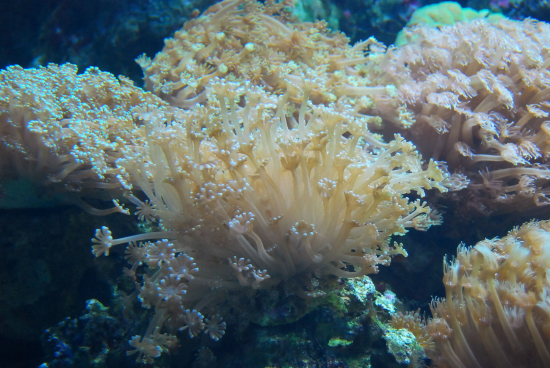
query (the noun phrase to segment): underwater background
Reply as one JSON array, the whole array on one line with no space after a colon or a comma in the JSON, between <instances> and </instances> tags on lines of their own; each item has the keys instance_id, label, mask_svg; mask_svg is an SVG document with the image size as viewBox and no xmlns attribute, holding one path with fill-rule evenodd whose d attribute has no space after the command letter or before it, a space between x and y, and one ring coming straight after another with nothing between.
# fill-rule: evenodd
<instances>
[{"instance_id":1,"label":"underwater background","mask_svg":"<svg viewBox=\"0 0 550 368\"><path fill-rule=\"evenodd\" d=\"M443 259L451 260L461 242L470 247L487 238L504 237L514 228L532 220L550 220L550 206L545 204L534 206L513 205L507 208L486 206L484 197L460 196L459 192L438 193L435 189L427 190L425 200L442 215L442 222L426 231L411 229L399 239L409 256L395 255L391 265L363 278L325 278L317 288L328 291L318 298L307 299L298 297L281 285L266 290L250 288L244 295L228 295L221 338L215 339L203 334L192 336L190 329L177 332L179 344L153 360L137 363L135 355L127 356L128 340L147 329L154 310L142 308L136 295L134 282L122 271L126 263L124 250L115 251L108 257L93 257L91 239L99 228L106 227L119 238L158 230L148 221L119 213L98 217L72 204L74 192L48 191L3 171L0 175L0 311L0 367L130 367L144 365L150 367L384 367L435 365L407 335L392 334L389 326L393 314L419 310L420 315L430 316L430 302L435 298L446 296L443 274ZM164 39L173 36L188 20L196 19L216 1L150 0L28 1L0 2L0 69L16 64L24 68L36 68L52 63L77 65L80 73L92 66L113 74L126 76L139 88L145 87L143 71L135 60L144 53L151 57L164 48ZM293 22L311 22L324 19L331 30L344 32L352 45L372 36L385 45L392 45L415 11L438 1L393 0L383 1L357 0L309 0L296 2L292 11ZM518 22L530 17L543 22L550 22L550 4L542 1L458 1L459 6L487 12L479 16L496 13ZM111 206L111 198L100 192L84 198L93 209ZM542 194L550 192L543 175L535 184ZM380 133L387 141L401 129L394 128ZM451 25L445 20L433 19L433 28ZM547 162L548 152L544 153L537 162L542 168ZM412 202L421 197L414 192L403 195ZM134 214L136 202L126 200L129 210ZM4 138L0 143L12 147L12 142ZM414 135L403 135L415 143ZM506 184L514 187L519 179Z\"/></svg>"}]
</instances>

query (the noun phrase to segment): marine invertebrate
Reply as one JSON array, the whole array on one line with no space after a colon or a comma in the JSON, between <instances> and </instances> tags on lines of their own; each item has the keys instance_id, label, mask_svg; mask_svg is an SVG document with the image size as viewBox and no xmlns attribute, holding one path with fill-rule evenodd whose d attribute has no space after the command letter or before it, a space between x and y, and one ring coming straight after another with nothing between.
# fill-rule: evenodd
<instances>
[{"instance_id":1,"label":"marine invertebrate","mask_svg":"<svg viewBox=\"0 0 550 368\"><path fill-rule=\"evenodd\" d=\"M95 126L88 116L73 123L70 119L53 126L64 134L52 136L52 142L69 142L51 156L83 157L68 172L83 171L91 186L125 188L139 219L158 223L159 230L115 240L107 227L97 230L92 249L95 256L109 255L113 246L128 243L126 257L131 266L124 273L135 280L142 306L155 310L147 330L130 341L140 360L150 361L174 346L178 329L193 338L204 332L216 341L225 333L225 323L209 308L229 292L272 287L283 282L294 293L308 299L322 294L317 280L332 277L358 277L378 271L378 265L388 265L394 254L406 255L400 244L390 244L391 236L404 234L409 227L424 230L441 220L420 200L410 201L407 195L414 191L422 198L425 189L436 188L442 191L453 185L440 161L423 162L414 145L396 134L388 144L367 128L381 121L377 114L401 128L412 125L410 137L418 127L438 128L444 138L428 142L423 148L429 156L446 158L454 169L458 166L452 155L429 152L432 143L468 151L466 136L488 152L471 153L472 167L481 162L498 162L502 165L488 181L519 176L520 180L507 182L507 192L527 192L535 185L535 198L545 199L539 182L532 184L528 177L546 175L544 167L511 167L524 162L513 157L516 135L495 134L481 118L500 120L499 114L517 112L501 101L505 76L521 85L514 108L529 99L528 114L519 119L526 135L540 129L523 149L533 158L545 150L544 111L546 56L512 51L509 64L481 58L454 60L455 54L442 51L428 56L430 35L424 35L403 48L386 50L373 39L352 47L324 29L322 24L292 24L274 14L282 10L283 2L264 5L236 0L224 2L184 28L152 62L141 57L149 88L173 105L125 84L119 100L95 95L111 82L83 84L80 88L93 108L81 105L85 113L106 104L106 123L82 137L71 130L74 125ZM474 22L459 49L469 55L485 25ZM418 49L422 60L412 62L405 53ZM533 85L513 79L533 72ZM47 126L48 116L39 118L36 126ZM537 33L523 35L537 44ZM273 69L261 59L271 57ZM533 66L520 71L519 62ZM471 72L468 83L458 84ZM481 76L497 84L482 83ZM452 136L453 128L465 136ZM496 73L493 77L476 67ZM501 37L497 27L493 37ZM530 103L540 98L540 106ZM68 81L77 72L69 72Z\"/></svg>"},{"instance_id":2,"label":"marine invertebrate","mask_svg":"<svg viewBox=\"0 0 550 368\"><path fill-rule=\"evenodd\" d=\"M550 286L548 272L550 261L550 221L532 221L512 230L505 237L481 241L472 247L460 246L457 251L457 256L450 262L444 261L444 278L446 298L432 300L431 307L433 318L424 323L415 316L409 315L409 319L416 319L417 323L407 325L398 320L396 324L404 326L428 343L426 353L440 367L548 367L550 363L550 317L549 298Z\"/></svg>"},{"instance_id":3,"label":"marine invertebrate","mask_svg":"<svg viewBox=\"0 0 550 368\"><path fill-rule=\"evenodd\" d=\"M388 325L395 329L405 329L414 335L417 343L424 349L424 352L428 354L434 351L435 347L433 339L426 329L425 319L421 316L419 311L414 312L398 312L393 315Z\"/></svg>"},{"instance_id":4,"label":"marine invertebrate","mask_svg":"<svg viewBox=\"0 0 550 368\"><path fill-rule=\"evenodd\" d=\"M313 73L321 74L325 68L322 58L328 56L330 51L348 48L346 37L340 34L329 35L324 22L291 24L288 20L290 4L284 1L261 4L254 1L226 0L211 7L198 18L187 22L182 30L175 33L174 37L166 40L164 49L151 60L143 56L137 59L144 72L145 87L177 107L189 107L196 103L205 102L205 85L214 78L234 78L265 87L274 92L286 87L285 77L295 69L311 68Z\"/></svg>"},{"instance_id":5,"label":"marine invertebrate","mask_svg":"<svg viewBox=\"0 0 550 368\"><path fill-rule=\"evenodd\" d=\"M372 123L379 122L378 118L367 115L364 110L372 106L374 98L383 93L391 93L392 87L387 92L385 87L363 88L361 97L351 93L349 98L346 94L355 85L370 86L368 77L360 67L369 60L364 56L370 49L380 50L384 47L372 37L351 47L343 33L329 31L325 22L294 22L290 20L291 3L287 1L276 1L263 3L247 0L226 0L211 7L199 17L186 23L182 29L176 32L173 38L166 39L164 48L152 60L143 55L136 60L144 72L145 87L174 106L189 108L198 103L204 104L206 100L206 85L215 78L239 81L263 87L269 92L281 95L287 94L290 101L300 104L302 91L307 87L310 100L317 104L329 104L339 100L355 107L354 114ZM375 95L371 99L363 95Z\"/></svg>"},{"instance_id":6,"label":"marine invertebrate","mask_svg":"<svg viewBox=\"0 0 550 368\"><path fill-rule=\"evenodd\" d=\"M78 74L76 66L69 64L60 66L52 64L36 69L24 69L18 66L12 66L0 72L0 181L5 182L10 180L25 179L42 188L50 187L52 191L79 192L70 200L99 215L122 210L118 205L114 210L96 211L78 199L81 194L92 189L113 189L121 187L116 177L121 173L114 163L119 156L121 147L133 143L131 132L135 129L130 110L134 107L161 106L166 104L153 95L135 87L131 81L123 77L118 78L94 68L87 69L84 73Z\"/></svg>"},{"instance_id":7,"label":"marine invertebrate","mask_svg":"<svg viewBox=\"0 0 550 368\"><path fill-rule=\"evenodd\" d=\"M416 25L422 25L435 28L439 26L452 25L458 22L465 22L481 18L485 18L492 22L497 22L504 17L499 13L491 13L486 8L478 11L468 7L462 8L459 3L452 1L444 1L439 3L424 6L419 8L414 11L405 27L412 27ZM402 30L397 36L394 45L401 46L407 43L407 38Z\"/></svg>"},{"instance_id":8,"label":"marine invertebrate","mask_svg":"<svg viewBox=\"0 0 550 368\"><path fill-rule=\"evenodd\" d=\"M133 274L138 261L155 270L153 274L144 276L139 296L144 306L155 307L155 317L141 341L149 341L151 334L165 326L172 330L186 328L193 337L200 332L195 323L189 328L190 310L197 312L229 290L238 290L244 287L265 288L285 281L299 296L312 297L319 293L309 280L330 275L353 278L378 271L378 265L388 265L393 254L407 255L399 244L390 245L391 236L404 234L409 226L424 230L440 221L421 200L410 202L404 195L413 191L423 196L425 189L447 190L441 183L446 175L434 160L424 165L413 146L398 136L389 143L380 142L355 118L346 113L348 107L336 105L325 106L308 103L306 91L299 111L283 96L274 95L244 83L214 80L206 90L207 104L187 110L165 108L144 112L138 107L132 111L140 121L137 135L144 137L143 146L127 146L117 164L124 169L123 185L148 198L151 218L157 219L163 230L114 240L107 228L97 232L93 253L101 255L117 244L157 239L166 239L143 245L130 244L127 251ZM208 331L213 338L219 338L220 321L211 317Z\"/></svg>"},{"instance_id":9,"label":"marine invertebrate","mask_svg":"<svg viewBox=\"0 0 550 368\"><path fill-rule=\"evenodd\" d=\"M419 26L403 30L409 38L409 43L398 48L388 50L385 54L373 55L370 76L375 83L396 85L396 94L388 99L397 99L397 104L404 104L414 123L404 127L396 112L380 104L370 113L381 115L384 121L409 129L391 128L390 124L384 125L388 132L399 131L416 144L423 155L446 162L453 173L461 169L472 181L469 187L471 193L475 192L475 201L483 204L488 211L510 211L549 204L549 172L546 165L550 156L550 140L547 118L550 112L549 85L550 44L546 36L550 30L548 24L531 20L521 22L504 19L497 22L479 19L436 29L426 26Z\"/></svg>"}]
</instances>

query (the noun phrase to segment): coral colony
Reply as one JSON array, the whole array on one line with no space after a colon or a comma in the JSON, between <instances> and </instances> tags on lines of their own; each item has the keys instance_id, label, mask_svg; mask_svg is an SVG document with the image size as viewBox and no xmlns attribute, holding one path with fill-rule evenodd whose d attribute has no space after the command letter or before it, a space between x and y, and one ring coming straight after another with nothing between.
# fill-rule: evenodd
<instances>
[{"instance_id":1,"label":"coral colony","mask_svg":"<svg viewBox=\"0 0 550 368\"><path fill-rule=\"evenodd\" d=\"M372 38L351 46L342 34L330 32L324 22L300 23L292 20L288 2L225 0L184 25L153 59L141 55L137 60L144 72L145 90L135 87L132 82L91 67L81 74L70 64L28 69L12 66L0 72L0 167L7 178L25 178L58 194L92 213L103 215L115 212L131 213L125 206L135 206L137 219L155 224L154 230L117 239L106 226L96 231L92 248L94 256L108 256L114 247L125 247L126 274L135 284L140 304L155 311L147 329L131 338L129 353L148 363L178 345L176 335L205 333L216 341L225 334L224 316L203 311L224 299L224 295L284 285L300 298L315 298L329 291L318 286L327 277L358 278L378 271L378 265L389 266L393 256L408 254L392 237L405 234L409 228L424 230L443 221L422 199L426 190L451 191L483 212L505 212L548 205L550 192L547 160L550 154L550 71L550 27L543 22L477 19L435 29L425 25L404 29L404 45L388 48ZM527 358L532 367L550 367L550 315L549 298L550 226L544 222L532 222L512 231L506 238L484 241L472 248L460 246L456 259L444 264L447 298L432 302L433 319L426 321L417 314L397 314L392 323L395 328L408 328L428 355L441 367L492 367L491 359L511 368ZM116 204L111 210L97 210L80 198L98 190Z\"/></svg>"}]
</instances>

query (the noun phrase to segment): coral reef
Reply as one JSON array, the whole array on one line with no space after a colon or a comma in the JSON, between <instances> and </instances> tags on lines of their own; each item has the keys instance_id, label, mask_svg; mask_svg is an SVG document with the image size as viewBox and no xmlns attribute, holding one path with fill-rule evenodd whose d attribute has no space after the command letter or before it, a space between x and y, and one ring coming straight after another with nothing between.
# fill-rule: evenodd
<instances>
[{"instance_id":1,"label":"coral reef","mask_svg":"<svg viewBox=\"0 0 550 368\"><path fill-rule=\"evenodd\" d=\"M329 31L325 22L299 22L292 17L292 2L225 0L184 25L154 58L138 57L148 93L128 80L91 67L81 74L70 64L29 69L13 66L0 72L0 165L4 207L28 204L27 190L40 197L35 206L73 202L92 214L125 213L133 206L140 228L120 233L110 225L97 228L91 249L124 306L110 314L94 301L87 316L67 321L52 335L49 348L58 349L50 365L72 364L73 359L101 365L124 360L123 350L139 363L165 365L175 360L196 366L230 366L227 360L246 361L220 349L225 334L246 341L247 326L256 325L247 346L255 350L264 343L262 364L270 364L288 340L297 344L283 364L347 366L391 358L413 366L423 364L423 350L440 366L485 366L487 356L514 367L523 359L519 353L502 356L521 338L534 365L547 366L545 315L547 296L545 223L530 223L503 239L480 243L472 251L460 247L458 258L445 268L447 299L432 303L434 318L426 323L418 313L401 314L397 297L383 281L372 283L366 276L408 256L395 237L441 224L441 215L426 205L451 198L464 212L520 212L549 204L548 70L549 63L548 25L541 22L479 19L446 26L419 25L405 29L406 45L387 48L373 38L351 45L343 34ZM9 284L30 291L12 300L24 305L35 305L45 294L52 271L47 262L19 262L20 272L41 278L42 283L29 288L27 279L8 276ZM493 355L482 354L483 341L469 349L466 339L483 338L499 346ZM95 198L114 200L113 209L97 210ZM423 262L408 267L423 268L434 256L422 248ZM301 321L316 328L303 334L298 327ZM69 342L73 328L75 336L90 340ZM357 353L362 345L369 345L369 352ZM115 276L125 261L130 265Z\"/></svg>"},{"instance_id":2,"label":"coral reef","mask_svg":"<svg viewBox=\"0 0 550 368\"><path fill-rule=\"evenodd\" d=\"M152 61L143 57L138 60L144 70L147 87L175 106L186 108L195 103L205 103L205 86L213 77L234 78L265 87L276 94L288 94L290 101L299 102L301 90L308 89L312 102L326 104L336 101L353 106L351 115L363 119L375 132L381 124L388 140L396 130L417 144L422 154L437 160L444 160L454 174L454 189L464 188L470 179L474 181L460 198L465 202L464 207L475 205L480 213L515 211L519 205L525 209L547 204L548 173L545 165L548 151L546 82L548 46L543 36L548 30L546 24L529 21L520 22L494 18L492 22L482 19L434 30L430 25L407 28L402 33L410 39L407 45L387 50L373 39L349 47L339 34L329 34L319 25L297 24L290 22L282 6L265 8L251 5L239 9L240 1L226 1L185 26ZM226 17L229 27L217 17Z\"/></svg>"},{"instance_id":3,"label":"coral reef","mask_svg":"<svg viewBox=\"0 0 550 368\"><path fill-rule=\"evenodd\" d=\"M109 314L109 308L104 307L98 300L87 300L85 314L78 318L67 318L56 326L45 331L43 336L44 344L51 349L51 355L47 357L49 363L43 363L39 368L54 368L72 366L85 367L89 366L98 367L107 367L122 363L119 358L109 352L120 350L125 342L123 337L124 331L121 321Z\"/></svg>"},{"instance_id":4,"label":"coral reef","mask_svg":"<svg viewBox=\"0 0 550 368\"><path fill-rule=\"evenodd\" d=\"M205 86L216 77L246 81L251 84L264 87L269 91L278 94L290 93L290 99L297 102L301 100L299 96L304 86L304 77L312 81L310 100L314 102L335 101L332 83L328 82L333 72L344 64L346 59L362 53L360 48L353 54L344 36L340 33L330 34L324 22L308 23L292 23L287 2L261 4L239 0L222 2L210 8L201 16L185 24L182 30L176 32L174 38L166 39L164 49L151 60L143 55L136 60L144 72L145 87L175 106L186 108L205 101ZM328 58L332 63L327 65Z\"/></svg>"}]
</instances>

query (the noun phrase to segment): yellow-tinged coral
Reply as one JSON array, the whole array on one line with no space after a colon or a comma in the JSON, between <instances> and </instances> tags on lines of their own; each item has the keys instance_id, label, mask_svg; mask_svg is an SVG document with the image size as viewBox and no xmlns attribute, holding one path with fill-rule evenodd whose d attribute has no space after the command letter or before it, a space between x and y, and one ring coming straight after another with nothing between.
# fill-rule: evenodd
<instances>
[{"instance_id":1,"label":"yellow-tinged coral","mask_svg":"<svg viewBox=\"0 0 550 368\"><path fill-rule=\"evenodd\" d=\"M408 312L404 313L400 312L393 314L388 325L395 329L406 329L414 335L418 344L423 348L425 353L433 352L435 347L433 339L427 331L425 321L421 316L419 310L415 312Z\"/></svg>"},{"instance_id":2,"label":"yellow-tinged coral","mask_svg":"<svg viewBox=\"0 0 550 368\"><path fill-rule=\"evenodd\" d=\"M293 23L288 19L287 4L283 2L269 2L265 5L249 0L226 0L210 8L201 16L185 24L182 30L175 33L174 37L166 40L164 49L151 60L143 55L136 60L144 72L145 87L174 106L189 108L198 103L205 104L207 83L216 77L243 82L263 87L268 91L280 95L287 94L290 101L299 103L304 88L312 102L326 104L338 101L352 106L354 115L374 124L379 122L380 118L369 115L378 95L391 94L392 87L364 87L372 84L361 66L370 60L366 58L367 52L384 50L383 46L372 37L353 46L349 45L347 38L340 33L329 33L324 22L308 23ZM358 94L353 88L357 86L363 87Z\"/></svg>"},{"instance_id":3,"label":"yellow-tinged coral","mask_svg":"<svg viewBox=\"0 0 550 368\"><path fill-rule=\"evenodd\" d=\"M549 24L528 19L522 22L503 19L494 24L479 18L469 23L461 23L436 29L424 26L404 30L411 38L411 42L403 46L372 57L370 77L376 84L395 84L394 105L406 105L406 110L415 122L404 135L415 143L424 156L447 162L451 171L463 170L473 182L468 188L480 192L476 200L483 202L488 210L507 211L549 204L549 182L550 172L545 165L550 158L550 132L548 118L550 111L550 59ZM385 121L401 125L400 112L379 105L373 112L381 115Z\"/></svg>"},{"instance_id":4,"label":"yellow-tinged coral","mask_svg":"<svg viewBox=\"0 0 550 368\"><path fill-rule=\"evenodd\" d=\"M191 338L206 330L214 340L222 336L226 326L216 314L206 320L200 311L228 293L248 288L267 288L283 282L293 292L306 298L319 296L318 279L330 276L354 277L376 272L378 265L389 265L392 254L406 254L399 244L390 245L391 236L404 234L409 227L424 230L440 221L421 200L411 202L406 195L412 191L423 197L425 188L445 189L456 185L438 161L423 162L414 145L397 135L386 135L391 141L386 143L367 128L385 123L386 131L400 129L415 139L428 157L447 159L453 170L462 165L471 170L484 162L498 162L489 183L511 178L496 195L515 204L527 196L545 204L545 182L528 180L547 177L542 162L547 159L548 67L547 26L529 21L522 23L507 21L494 26L482 21L429 31L421 26L412 31L416 37L406 46L387 50L373 38L351 47L342 36L327 33L323 24L292 24L286 17L283 2L224 1L184 26L152 61L142 57L138 60L145 73L146 86L165 101L94 68L79 76L71 65L30 71L13 67L3 72L0 128L5 141L1 149L25 164L21 167L2 161L16 175L24 175L26 166L40 178L83 187L125 188L140 220L157 222L161 230L114 240L108 228L98 229L92 246L95 256L108 255L114 245L128 243L125 256L131 266L124 273L136 282L142 305L156 312L144 336L134 336L130 343L139 358L149 362L176 344L175 330L185 330ZM414 324L417 333L422 328L417 315L402 316L402 324ZM430 346L431 340L424 336L422 343Z\"/></svg>"},{"instance_id":5,"label":"yellow-tinged coral","mask_svg":"<svg viewBox=\"0 0 550 368\"><path fill-rule=\"evenodd\" d=\"M417 336L429 335L433 341L427 345L426 353L438 367L464 368L469 367L550 367L550 274L550 221L533 221L511 231L506 237L482 241L471 247L459 246L456 259L448 263L444 260L444 279L446 299L435 299L431 305L433 317L425 323L416 316L408 315L417 322L408 323L402 318L393 323L407 328Z\"/></svg>"},{"instance_id":6,"label":"yellow-tinged coral","mask_svg":"<svg viewBox=\"0 0 550 368\"><path fill-rule=\"evenodd\" d=\"M313 79L333 70L343 56L342 52L349 49L347 40L341 33L329 34L324 22L291 24L288 20L289 14L286 2L271 2L261 4L254 1L234 0L226 0L209 8L202 16L186 23L182 30L176 32L173 38L166 39L164 49L151 60L142 55L137 61L144 71L145 87L177 107L188 107L205 101L205 87L210 80L217 77L246 81L251 84L263 86L274 92L287 88L287 76L292 73L297 79L296 83L301 83L302 76ZM334 100L327 90L319 90L311 96L312 100ZM303 74L307 70L308 76Z\"/></svg>"},{"instance_id":7,"label":"yellow-tinged coral","mask_svg":"<svg viewBox=\"0 0 550 368\"><path fill-rule=\"evenodd\" d=\"M102 72L95 68L90 68L78 75L76 66L68 64L59 66L52 64L37 69L24 69L18 66L12 66L0 72L0 181L24 178L38 185L54 187L61 190L80 191L93 188L111 189L121 187L117 177L122 172L115 164L122 147L133 144L135 126L130 109L139 106L143 108L164 106L165 102L135 86L124 76L117 79L109 73ZM90 210L83 201L78 203Z\"/></svg>"},{"instance_id":8,"label":"yellow-tinged coral","mask_svg":"<svg viewBox=\"0 0 550 368\"><path fill-rule=\"evenodd\" d=\"M491 13L486 9L478 11L467 7L463 9L459 3L452 1L445 1L440 3L423 6L414 11L405 27L412 27L416 25L421 25L435 28L440 26L453 25L458 22L469 21L480 18L485 18L492 22L497 22L505 17L499 13ZM398 33L395 43L396 46L401 46L407 43L407 35L402 31Z\"/></svg>"},{"instance_id":9,"label":"yellow-tinged coral","mask_svg":"<svg viewBox=\"0 0 550 368\"><path fill-rule=\"evenodd\" d=\"M148 199L148 204L132 197L132 201L162 226L164 230L115 240L108 229L97 230L93 253L100 256L116 244L158 239L157 243L131 244L127 251L132 264L131 275L141 261L157 271L145 279L139 295L144 306L155 307L156 315L149 332L166 325L171 329L186 328L180 316L184 308L197 311L226 292L246 287L265 288L288 281L296 294L305 297L314 297L319 293L308 280L325 276L356 277L376 272L379 265L388 265L393 254L407 255L399 244L390 245L391 236L404 234L409 226L423 231L440 220L421 201L410 202L404 195L413 191L423 195L425 189L435 188L446 190L441 184L445 175L433 160L424 166L413 145L398 136L388 144L375 140L358 120L336 105L327 106L308 103L306 95L299 111L283 96L274 95L244 83L213 80L207 90L207 106L196 106L189 110L166 108L145 112L138 108L134 108L134 116L141 120L140 135L146 138L143 146L126 148L117 164L125 169L126 180L136 192L142 192Z\"/></svg>"}]
</instances>

